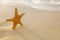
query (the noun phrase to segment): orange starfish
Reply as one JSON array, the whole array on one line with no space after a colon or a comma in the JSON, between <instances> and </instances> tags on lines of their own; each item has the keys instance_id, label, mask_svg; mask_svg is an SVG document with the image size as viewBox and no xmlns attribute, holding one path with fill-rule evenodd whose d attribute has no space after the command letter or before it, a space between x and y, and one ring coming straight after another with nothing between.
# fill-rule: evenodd
<instances>
[{"instance_id":1,"label":"orange starfish","mask_svg":"<svg viewBox=\"0 0 60 40\"><path fill-rule=\"evenodd\" d=\"M21 21L22 16L26 13L22 13L21 15L18 15L18 11L16 7L15 9L15 16L13 18L9 19L7 19L7 23L9 20L9 22L13 22L13 28L11 29L15 29L18 23L19 24L22 26L23 25Z\"/></svg>"}]
</instances>

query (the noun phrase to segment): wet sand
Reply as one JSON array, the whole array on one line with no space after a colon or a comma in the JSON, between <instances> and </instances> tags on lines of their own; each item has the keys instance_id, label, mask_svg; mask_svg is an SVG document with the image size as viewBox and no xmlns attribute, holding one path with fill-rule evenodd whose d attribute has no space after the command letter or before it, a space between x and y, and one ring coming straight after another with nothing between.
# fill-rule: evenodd
<instances>
[{"instance_id":1,"label":"wet sand","mask_svg":"<svg viewBox=\"0 0 60 40\"><path fill-rule=\"evenodd\" d=\"M24 24L24 27L21 28L21 26L17 26L17 31L16 30L11 30L11 27L12 27L12 23L8 23L6 22L6 19L11 18L13 17L14 14L14 7L16 7L16 6L9 6L9 5L4 5L4 6L3 5L2 6L0 6L0 40L60 40L60 12L57 12L57 11L46 11L46 10L33 9L35 8L28 7L23 5L17 5L17 7L19 11L19 14L21 14L22 12L25 12L25 16L22 18L22 22ZM3 6L3 7L2 7Z\"/></svg>"}]
</instances>

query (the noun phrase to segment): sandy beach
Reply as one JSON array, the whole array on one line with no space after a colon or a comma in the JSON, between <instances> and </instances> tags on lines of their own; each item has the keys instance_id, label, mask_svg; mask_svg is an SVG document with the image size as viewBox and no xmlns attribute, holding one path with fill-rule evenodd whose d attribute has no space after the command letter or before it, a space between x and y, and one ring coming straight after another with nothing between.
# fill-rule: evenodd
<instances>
[{"instance_id":1,"label":"sandy beach","mask_svg":"<svg viewBox=\"0 0 60 40\"><path fill-rule=\"evenodd\" d=\"M10 5L1 5L0 8L0 40L60 40L60 12L58 11L49 11L37 9L25 6L26 5L16 5L18 4L12 6ZM11 29L12 25L12 23L8 22L7 24L6 19L11 18L13 17L14 13L14 8L17 7L18 9L19 14L20 14L24 12L25 12L25 14L23 18L22 17L22 22L24 25L25 26L21 28L21 26L19 25L17 26L17 30L13 30Z\"/></svg>"}]
</instances>

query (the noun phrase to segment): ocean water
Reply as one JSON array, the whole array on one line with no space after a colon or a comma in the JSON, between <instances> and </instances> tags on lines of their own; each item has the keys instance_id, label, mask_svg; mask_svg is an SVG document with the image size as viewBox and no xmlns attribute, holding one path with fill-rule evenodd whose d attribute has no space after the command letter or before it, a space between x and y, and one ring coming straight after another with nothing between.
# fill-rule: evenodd
<instances>
[{"instance_id":1,"label":"ocean water","mask_svg":"<svg viewBox=\"0 0 60 40\"><path fill-rule=\"evenodd\" d=\"M23 5L27 5L25 6L30 7L38 9L45 10L56 11L60 11L60 0L5 0L7 1L1 0L2 2L0 3L7 5L17 5L15 4Z\"/></svg>"}]
</instances>

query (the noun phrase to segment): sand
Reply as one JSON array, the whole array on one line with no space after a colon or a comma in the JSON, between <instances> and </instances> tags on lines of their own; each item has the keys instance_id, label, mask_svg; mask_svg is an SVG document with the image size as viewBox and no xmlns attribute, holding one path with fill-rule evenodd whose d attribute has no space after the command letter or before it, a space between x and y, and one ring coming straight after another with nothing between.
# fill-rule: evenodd
<instances>
[{"instance_id":1,"label":"sand","mask_svg":"<svg viewBox=\"0 0 60 40\"><path fill-rule=\"evenodd\" d=\"M37 9L29 7L22 5L16 5L18 4L11 6L13 5L1 5L0 8L0 40L60 40L60 12L56 11L49 11ZM24 12L25 12L25 16L22 18L22 22L24 25L25 26L21 28L21 26L19 25L17 26L17 30L13 30L11 29L12 27L12 23L8 23L7 24L6 19L11 18L13 17L14 13L14 7L17 7L19 11L19 14L23 13Z\"/></svg>"}]
</instances>

